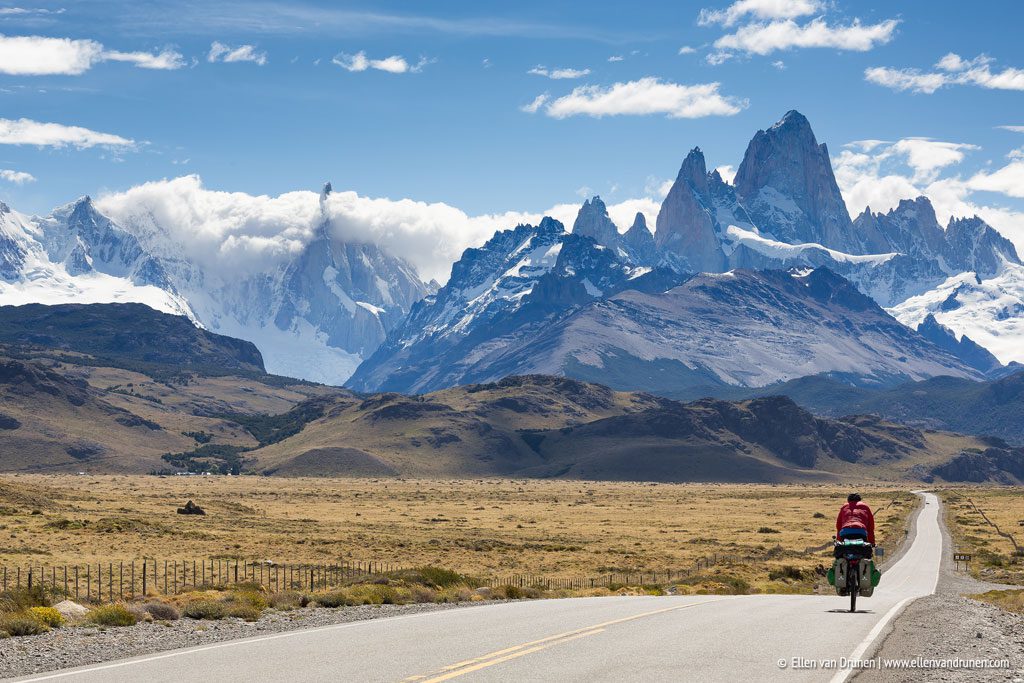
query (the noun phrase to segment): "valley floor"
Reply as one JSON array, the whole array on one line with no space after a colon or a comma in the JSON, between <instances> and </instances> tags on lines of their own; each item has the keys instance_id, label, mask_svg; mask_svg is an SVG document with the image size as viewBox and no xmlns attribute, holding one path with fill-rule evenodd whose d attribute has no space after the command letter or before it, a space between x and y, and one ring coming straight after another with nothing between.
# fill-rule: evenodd
<instances>
[{"instance_id":1,"label":"valley floor","mask_svg":"<svg viewBox=\"0 0 1024 683\"><path fill-rule=\"evenodd\" d=\"M848 491L833 485L784 485L658 484L548 480L451 480L33 475L1 475L0 480L0 527L8 538L0 552L0 564L10 569L105 563L145 558L159 560L232 559L296 563L381 562L404 567L433 565L484 578L526 574L555 578L603 576L613 572L683 571L710 557L714 562L689 579L691 591L811 592L820 580L814 569L830 560L821 549L834 533L834 517ZM915 503L911 493L894 487L864 486L861 492L877 511L880 544L892 547L902 539L907 518ZM190 499L206 510L206 516L177 515L175 510Z\"/></svg>"}]
</instances>

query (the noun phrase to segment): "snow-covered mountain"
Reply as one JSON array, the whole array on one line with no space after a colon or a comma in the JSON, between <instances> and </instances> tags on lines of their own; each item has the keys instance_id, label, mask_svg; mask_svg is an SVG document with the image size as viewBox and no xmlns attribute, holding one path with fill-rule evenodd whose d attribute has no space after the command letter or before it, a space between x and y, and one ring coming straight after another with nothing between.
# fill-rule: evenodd
<instances>
[{"instance_id":1,"label":"snow-covered mountain","mask_svg":"<svg viewBox=\"0 0 1024 683\"><path fill-rule=\"evenodd\" d=\"M660 392L727 385L757 387L824 372L845 376L856 382L882 384L898 379L920 379L940 374L976 378L982 374L898 322L844 279L824 268L800 272L736 270L727 273L698 275L678 286L664 289L665 283L648 291L626 289L610 296L600 296L539 315L507 314L496 324L474 326L467 334L455 334L442 327L423 337L411 326L396 329L388 341L358 369L349 384L354 389L424 392L458 384L493 381L512 374L553 374L599 382L617 388ZM430 305L421 303L418 313L424 314Z\"/></svg>"},{"instance_id":2,"label":"snow-covered mountain","mask_svg":"<svg viewBox=\"0 0 1024 683\"><path fill-rule=\"evenodd\" d=\"M0 210L0 304L134 301L146 304L158 310L186 316L211 331L251 341L261 350L269 372L337 384L344 382L363 358L371 354L416 301L433 289L423 283L411 265L370 243L347 243L333 236L326 213L314 236L288 260L239 275L187 258L173 231L151 211L140 210L117 223L101 213L88 196L41 217L27 217L2 206ZM328 183L321 197L321 204L331 191Z\"/></svg>"},{"instance_id":3,"label":"snow-covered mountain","mask_svg":"<svg viewBox=\"0 0 1024 683\"><path fill-rule=\"evenodd\" d=\"M1024 268L1012 244L979 218L953 219L943 229L927 197L906 201L884 215L867 211L851 221L831 167L826 146L818 143L806 118L793 110L751 141L732 185L707 167L700 147L690 150L661 206L653 235L639 216L629 230L621 234L598 196L582 204L570 236L554 220L499 233L481 249L467 251L438 295L424 299L354 375L349 386L365 390L424 391L467 381L483 381L519 372L551 372L633 388L663 388L672 382L756 386L825 370L867 382L945 374L977 376L1001 366L985 348L1005 363L1024 353L1024 313L1006 300L1024 294L1018 275ZM830 319L827 304L817 312L827 329L810 328L798 310L815 310L821 303L791 298L793 282L825 286L832 306L854 305L863 315ZM571 236L600 258L604 280L567 257ZM966 298L965 282L977 283L961 313L934 310L954 286ZM790 272L782 281L777 274L755 283L758 271ZM885 328L886 342L873 343L871 334ZM856 298L831 277L860 289ZM768 282L779 291L755 297ZM736 292L723 285L732 278L741 285ZM906 328L878 307L889 307ZM697 273L702 275L679 287L680 281Z\"/></svg>"}]
</instances>

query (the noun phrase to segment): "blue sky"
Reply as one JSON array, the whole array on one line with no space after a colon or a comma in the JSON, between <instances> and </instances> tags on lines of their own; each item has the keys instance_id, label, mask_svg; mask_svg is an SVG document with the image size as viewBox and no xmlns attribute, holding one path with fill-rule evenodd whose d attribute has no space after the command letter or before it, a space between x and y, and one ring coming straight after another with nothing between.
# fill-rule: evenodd
<instances>
[{"instance_id":1,"label":"blue sky","mask_svg":"<svg viewBox=\"0 0 1024 683\"><path fill-rule=\"evenodd\" d=\"M82 194L120 192L144 182L198 173L207 189L272 195L319 187L324 180L363 196L447 203L473 216L511 211L539 212L596 191L610 204L645 198L655 200L692 145L704 149L710 166L737 165L751 136L794 107L804 113L839 164L842 185L875 207L917 190L941 195L942 214L982 207L996 226L1024 244L1024 164L1019 163L1024 134L999 127L1024 125L1024 57L1018 41L1024 6L1010 0L979 3L812 0L761 0L630 3L504 3L64 2L0 4L0 198L24 212L42 212Z\"/></svg>"}]
</instances>

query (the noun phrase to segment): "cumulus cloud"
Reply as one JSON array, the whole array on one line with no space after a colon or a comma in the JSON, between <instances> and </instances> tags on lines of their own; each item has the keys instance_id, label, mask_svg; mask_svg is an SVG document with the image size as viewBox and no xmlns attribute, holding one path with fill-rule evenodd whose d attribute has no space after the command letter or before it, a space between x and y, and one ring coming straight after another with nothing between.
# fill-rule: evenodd
<instances>
[{"instance_id":1,"label":"cumulus cloud","mask_svg":"<svg viewBox=\"0 0 1024 683\"><path fill-rule=\"evenodd\" d=\"M266 64L268 60L266 52L260 51L253 44L245 44L235 47L214 40L207 55L207 61L211 63L221 62L230 63L250 62L262 66Z\"/></svg>"},{"instance_id":2,"label":"cumulus cloud","mask_svg":"<svg viewBox=\"0 0 1024 683\"><path fill-rule=\"evenodd\" d=\"M726 26L732 26L740 20L752 17L761 20L792 19L816 13L822 6L821 0L738 0L722 10L702 9L697 22L702 25L720 24Z\"/></svg>"},{"instance_id":3,"label":"cumulus cloud","mask_svg":"<svg viewBox=\"0 0 1024 683\"><path fill-rule=\"evenodd\" d=\"M583 77L589 75L592 71L588 68L581 69L567 68L563 68L549 69L541 65L537 65L526 73L541 76L556 80L565 79L574 79Z\"/></svg>"},{"instance_id":4,"label":"cumulus cloud","mask_svg":"<svg viewBox=\"0 0 1024 683\"><path fill-rule=\"evenodd\" d=\"M472 216L448 204L364 197L354 192L334 191L321 206L319 193L310 191L288 192L275 197L207 189L197 175L146 183L123 192L106 194L95 200L99 209L116 221L144 226L142 233L164 235L148 247L184 250L189 259L225 276L271 271L299 253L327 220L332 234L341 241L381 244L391 253L411 262L425 279L447 280L451 265L467 247L481 244L497 230L511 227L520 222L537 222L539 214L518 213Z\"/></svg>"},{"instance_id":5,"label":"cumulus cloud","mask_svg":"<svg viewBox=\"0 0 1024 683\"><path fill-rule=\"evenodd\" d=\"M380 59L369 59L364 51L353 54L341 53L332 58L333 63L350 72L361 72L371 69L378 70L394 74L418 73L431 61L421 57L415 64L408 62L403 56L395 55Z\"/></svg>"},{"instance_id":6,"label":"cumulus cloud","mask_svg":"<svg viewBox=\"0 0 1024 683\"><path fill-rule=\"evenodd\" d=\"M697 50L690 46L683 46L679 48L677 55L686 55L695 53Z\"/></svg>"},{"instance_id":7,"label":"cumulus cloud","mask_svg":"<svg viewBox=\"0 0 1024 683\"><path fill-rule=\"evenodd\" d=\"M608 56L607 61L612 63L616 62L620 62L624 60L624 57L621 55L613 55L609 57Z\"/></svg>"},{"instance_id":8,"label":"cumulus cloud","mask_svg":"<svg viewBox=\"0 0 1024 683\"><path fill-rule=\"evenodd\" d=\"M993 172L982 171L971 177L967 182L967 187L973 190L990 191L1017 198L1024 198L1024 161L1019 160L1021 155L1015 153L1011 153L1012 162Z\"/></svg>"},{"instance_id":9,"label":"cumulus cloud","mask_svg":"<svg viewBox=\"0 0 1024 683\"><path fill-rule=\"evenodd\" d=\"M155 69L178 69L185 65L184 57L174 50L166 49L158 53L141 51L127 52L108 50L99 42L86 39L56 38L37 36L10 36L0 35L0 73L23 76L38 75L80 75L98 63L108 61L130 62L140 68Z\"/></svg>"},{"instance_id":10,"label":"cumulus cloud","mask_svg":"<svg viewBox=\"0 0 1024 683\"><path fill-rule=\"evenodd\" d=\"M997 126L997 128L1013 132L1024 133L1024 126L1012 125L1000 125L1002 126Z\"/></svg>"},{"instance_id":11,"label":"cumulus cloud","mask_svg":"<svg viewBox=\"0 0 1024 683\"><path fill-rule=\"evenodd\" d=\"M805 24L799 24L792 20L788 20L751 24L741 27L735 32L721 37L714 42L714 46L721 50L733 50L760 55L797 48L831 48L854 51L868 51L880 44L889 43L899 22L892 19L873 24L862 24L857 18L847 25L830 25L822 18L817 18Z\"/></svg>"},{"instance_id":12,"label":"cumulus cloud","mask_svg":"<svg viewBox=\"0 0 1024 683\"><path fill-rule=\"evenodd\" d=\"M737 113L749 105L746 100L723 95L719 91L720 83L685 85L665 81L650 76L635 81L619 82L606 87L597 85L579 86L566 95L550 100L542 95L522 109L531 113L542 109L547 116L560 119L580 115L595 117L623 115L640 115L663 114L671 118L699 118L709 116L729 116Z\"/></svg>"},{"instance_id":13,"label":"cumulus cloud","mask_svg":"<svg viewBox=\"0 0 1024 683\"><path fill-rule=\"evenodd\" d=\"M925 71L915 68L871 67L865 70L865 80L898 91L908 91L924 94L932 94L941 88L957 85L971 85L988 89L1010 90L1019 91L1024 90L1024 69L1009 67L999 70L993 70L994 60L984 54L968 61L954 53L948 53L939 60L931 71Z\"/></svg>"},{"instance_id":14,"label":"cumulus cloud","mask_svg":"<svg viewBox=\"0 0 1024 683\"><path fill-rule=\"evenodd\" d=\"M113 134L98 132L87 128L56 123L45 123L24 118L16 120L0 119L0 144L19 145L32 145L40 147L53 147L58 148L71 146L80 149L101 146L116 148L126 148L135 146L136 141Z\"/></svg>"},{"instance_id":15,"label":"cumulus cloud","mask_svg":"<svg viewBox=\"0 0 1024 683\"><path fill-rule=\"evenodd\" d=\"M36 181L36 178L31 174L26 172L10 170L11 169L0 169L0 179L18 185Z\"/></svg>"}]
</instances>

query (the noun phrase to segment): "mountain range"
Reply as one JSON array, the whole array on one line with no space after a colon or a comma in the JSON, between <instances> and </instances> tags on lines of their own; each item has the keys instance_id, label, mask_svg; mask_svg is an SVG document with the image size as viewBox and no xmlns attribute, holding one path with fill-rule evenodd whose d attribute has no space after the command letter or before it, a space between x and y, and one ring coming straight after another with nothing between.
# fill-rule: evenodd
<instances>
[{"instance_id":1,"label":"mountain range","mask_svg":"<svg viewBox=\"0 0 1024 683\"><path fill-rule=\"evenodd\" d=\"M387 245L340 239L324 206L332 191L329 183L322 189L319 228L285 258L238 274L186 256L168 216L145 210L119 212L115 222L87 196L42 216L27 216L0 204L0 304L134 302L185 317L207 330L255 343L269 372L370 391L424 392L518 374L543 373L600 381L616 388L670 393L730 386L756 388L823 373L860 386L888 386L945 375L972 381L1000 374L1008 362L1024 359L1024 268L1012 243L977 217L953 218L942 227L928 198L907 199L888 212L850 216L833 173L827 147L818 142L806 117L792 110L774 125L754 134L732 182L707 169L701 149L690 150L662 204L652 233L642 213L622 232L598 196L583 203L570 232L554 218L499 231L483 245L465 250L444 287L424 282L409 263L389 253Z\"/></svg>"}]
</instances>

